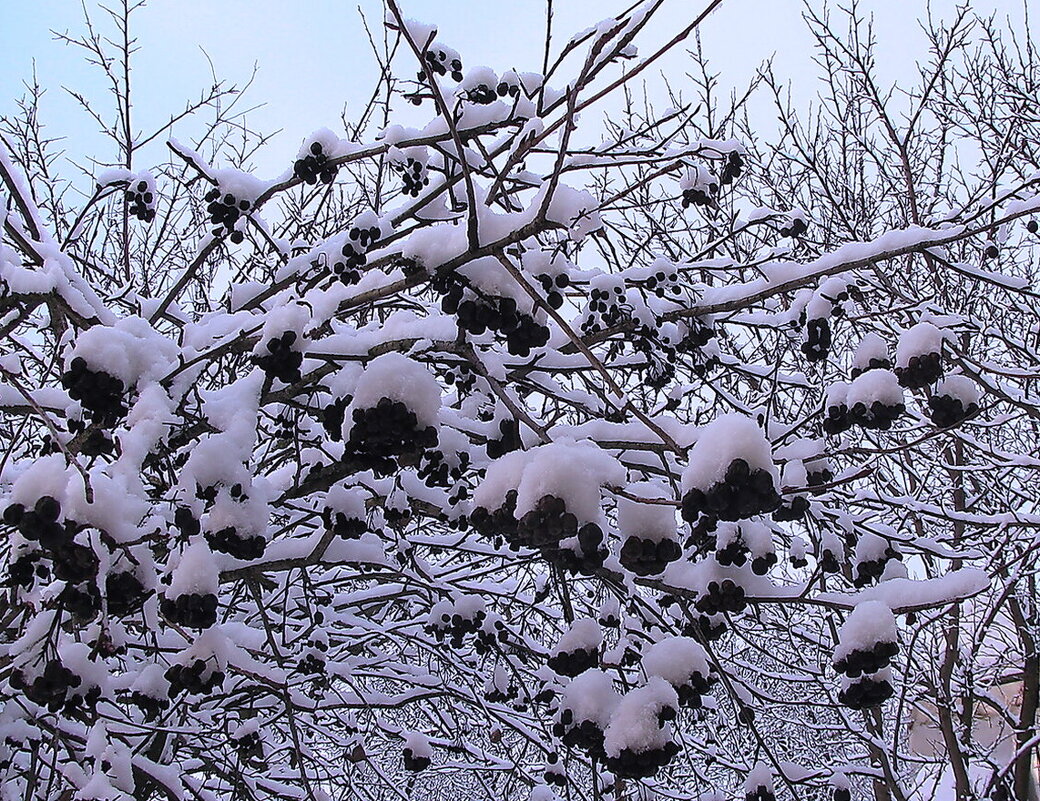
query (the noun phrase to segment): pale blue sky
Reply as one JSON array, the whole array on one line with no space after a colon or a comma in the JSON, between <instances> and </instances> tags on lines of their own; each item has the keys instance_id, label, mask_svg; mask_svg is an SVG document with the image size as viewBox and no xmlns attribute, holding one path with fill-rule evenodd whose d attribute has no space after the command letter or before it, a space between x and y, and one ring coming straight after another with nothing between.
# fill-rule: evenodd
<instances>
[{"instance_id":1,"label":"pale blue sky","mask_svg":"<svg viewBox=\"0 0 1040 801\"><path fill-rule=\"evenodd\" d=\"M152 0L136 17L140 52L136 60L137 118L143 127L152 128L210 82L206 51L220 76L232 82L244 83L256 62L260 70L248 97L266 106L250 115L249 121L260 130L284 129L269 147L270 169L292 157L301 138L318 127L337 128L343 102L357 110L370 93L374 71L357 8L360 4L377 35L382 10L378 0L344 3L331 0ZM52 135L77 136L69 151L83 150L90 121L76 114L59 86L77 87L104 103L103 87L74 50L54 41L50 30L79 31L82 18L79 0L0 0L4 10L0 34L0 113L10 113L35 60L40 82L50 89L44 111ZM809 37L800 18L801 0L726 0L701 29L702 42L726 85L738 86L748 79L762 60L775 53L778 74L790 76L811 94ZM442 40L460 50L468 66L483 64L498 69L540 70L544 0L401 0L408 16L439 24ZM926 0L863 0L862 7L875 13L879 37L886 46L884 67L893 78L911 69L921 41L916 20L926 7ZM557 41L628 6L630 0L555 0ZM706 0L672 0L644 39L641 53L647 53L705 4ZM979 12L997 11L1021 20L1024 0L975 0ZM686 65L679 56L664 65L671 77L679 80ZM940 15L953 11L955 0L932 0L932 10Z\"/></svg>"}]
</instances>

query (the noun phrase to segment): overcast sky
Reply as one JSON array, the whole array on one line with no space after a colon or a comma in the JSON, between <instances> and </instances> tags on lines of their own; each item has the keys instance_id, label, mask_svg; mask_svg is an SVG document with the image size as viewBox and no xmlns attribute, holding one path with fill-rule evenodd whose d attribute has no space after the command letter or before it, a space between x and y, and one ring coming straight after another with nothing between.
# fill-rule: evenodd
<instances>
[{"instance_id":1,"label":"overcast sky","mask_svg":"<svg viewBox=\"0 0 1040 801\"><path fill-rule=\"evenodd\" d=\"M358 9L363 10L377 35L382 14L380 1L287 0L152 0L135 16L140 50L135 62L136 114L142 128L153 128L210 82L210 59L220 77L232 83L244 84L257 64L259 71L249 94L254 104L266 104L248 118L259 131L281 130L260 165L277 172L284 159L292 157L302 137L323 125L338 131L341 108L359 109L371 90L375 73ZM75 153L91 123L75 111L59 87L79 88L104 104L104 87L84 65L80 53L54 40L51 31L82 31L80 0L6 0L0 35L0 113L10 113L34 64L41 84L49 88L44 111L52 135L77 136L69 151ZM814 92L810 40L801 16L802 0L726 0L701 28L701 41L726 87L746 83L763 60L774 55L777 74L792 79L805 100ZM486 65L496 69L539 70L544 32L544 0L400 0L408 16L438 24L441 39L459 50L468 66ZM862 0L862 8L874 13L879 39L884 46L881 64L890 81L915 70L915 58L924 53L917 21L927 7L926 0ZM625 7L631 0L556 0L555 40L559 42ZM646 54L704 6L708 0L671 0L642 41L641 54ZM1040 6L1038 0L975 0L974 7L981 13L1009 14L1020 28L1024 5ZM686 63L678 55L664 66L670 78L680 82ZM932 0L932 12L942 17L953 11L955 0ZM656 73L647 75L648 83L658 80Z\"/></svg>"}]
</instances>

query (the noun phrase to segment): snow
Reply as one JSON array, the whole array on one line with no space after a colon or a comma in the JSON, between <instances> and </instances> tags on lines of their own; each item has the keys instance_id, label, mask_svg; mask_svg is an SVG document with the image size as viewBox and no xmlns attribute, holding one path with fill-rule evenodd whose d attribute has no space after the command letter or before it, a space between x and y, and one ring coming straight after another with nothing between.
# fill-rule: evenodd
<instances>
[{"instance_id":1,"label":"snow","mask_svg":"<svg viewBox=\"0 0 1040 801\"><path fill-rule=\"evenodd\" d=\"M344 420L344 433L347 437L353 425L352 414L354 409L374 408L383 397L405 404L416 416L418 423L421 427L438 426L441 403L441 389L436 379L425 366L399 353L391 352L375 358L362 373L354 390L352 402L348 408Z\"/></svg>"},{"instance_id":2,"label":"snow","mask_svg":"<svg viewBox=\"0 0 1040 801\"><path fill-rule=\"evenodd\" d=\"M516 514L518 519L535 508L540 498L550 495L563 499L569 511L582 522L596 522L602 518L601 487L624 484L625 470L615 458L592 442L562 440L533 448L529 451L509 453L492 463L474 495L474 505L491 510L499 508L507 492L514 488L518 491Z\"/></svg>"},{"instance_id":3,"label":"snow","mask_svg":"<svg viewBox=\"0 0 1040 801\"><path fill-rule=\"evenodd\" d=\"M773 476L775 484L778 480L778 473L773 461L771 446L764 433L752 418L741 414L733 413L720 416L702 430L689 454L689 463L682 475L681 485L684 492L692 488L706 490L723 479L731 462L738 458L744 459L752 470L763 470Z\"/></svg>"},{"instance_id":4,"label":"snow","mask_svg":"<svg viewBox=\"0 0 1040 801\"><path fill-rule=\"evenodd\" d=\"M172 573L170 584L165 592L167 597L173 599L183 595L197 594L202 595L217 594L219 585L219 578L216 559L213 553L204 541L200 539L185 547Z\"/></svg>"},{"instance_id":5,"label":"snow","mask_svg":"<svg viewBox=\"0 0 1040 801\"><path fill-rule=\"evenodd\" d=\"M888 359L888 345L878 333L868 332L861 340L853 356L852 365L856 370L867 370L871 361L883 361Z\"/></svg>"},{"instance_id":6,"label":"snow","mask_svg":"<svg viewBox=\"0 0 1040 801\"><path fill-rule=\"evenodd\" d=\"M772 771L768 763L759 761L748 772L745 784L745 792L750 793L754 793L758 788L763 788L772 793L773 791L773 784Z\"/></svg>"},{"instance_id":7,"label":"snow","mask_svg":"<svg viewBox=\"0 0 1040 801\"><path fill-rule=\"evenodd\" d=\"M637 753L663 748L670 740L671 725L660 726L658 715L663 707L679 709L678 697L673 687L662 678L652 677L644 686L631 690L623 697L611 716L604 737L604 749L608 757L616 757L625 749Z\"/></svg>"},{"instance_id":8,"label":"snow","mask_svg":"<svg viewBox=\"0 0 1040 801\"><path fill-rule=\"evenodd\" d=\"M897 377L891 370L877 369L863 373L853 380L849 387L845 402L850 409L858 403L863 403L869 410L874 401L880 401L883 405L891 407L906 403L903 388L899 385Z\"/></svg>"},{"instance_id":9,"label":"snow","mask_svg":"<svg viewBox=\"0 0 1040 801\"><path fill-rule=\"evenodd\" d=\"M938 383L933 394L940 396L947 396L960 400L965 408L972 404L977 405L981 402L981 394L977 384L968 377L961 375L951 375Z\"/></svg>"},{"instance_id":10,"label":"snow","mask_svg":"<svg viewBox=\"0 0 1040 801\"><path fill-rule=\"evenodd\" d=\"M602 632L597 621L590 618L582 618L575 621L559 640L553 650L553 654L568 653L581 650L588 651L593 651L598 649L602 641Z\"/></svg>"},{"instance_id":11,"label":"snow","mask_svg":"<svg viewBox=\"0 0 1040 801\"><path fill-rule=\"evenodd\" d=\"M839 662L855 651L871 651L877 643L893 643L897 641L896 621L891 609L879 600L868 600L860 602L842 625L838 634L838 641L833 657L835 662Z\"/></svg>"},{"instance_id":12,"label":"snow","mask_svg":"<svg viewBox=\"0 0 1040 801\"><path fill-rule=\"evenodd\" d=\"M692 638L683 636L675 636L666 638L655 643L646 650L642 657L642 665L648 676L655 676L663 679L674 687L685 684L693 675L697 674L706 679L709 674L709 666L707 654L702 646Z\"/></svg>"},{"instance_id":13,"label":"snow","mask_svg":"<svg viewBox=\"0 0 1040 801\"><path fill-rule=\"evenodd\" d=\"M911 358L917 356L940 352L944 335L937 327L928 322L920 322L902 333L899 338L896 351L896 367L903 368L907 367Z\"/></svg>"},{"instance_id":14,"label":"snow","mask_svg":"<svg viewBox=\"0 0 1040 801\"><path fill-rule=\"evenodd\" d=\"M67 352L65 361L66 369L74 358L81 356L92 370L105 372L121 380L128 387L139 386L142 382L159 380L176 365L179 349L175 343L160 334L142 317L124 317L111 326L93 326L82 333L76 340L74 347Z\"/></svg>"},{"instance_id":15,"label":"snow","mask_svg":"<svg viewBox=\"0 0 1040 801\"><path fill-rule=\"evenodd\" d=\"M644 503L624 497L619 497L617 502L618 518L618 530L624 536L655 540L672 539L676 537L678 526L676 515L676 506L670 503L666 504ZM640 482L627 486L627 492L640 498L672 500L672 492L660 482Z\"/></svg>"},{"instance_id":16,"label":"snow","mask_svg":"<svg viewBox=\"0 0 1040 801\"><path fill-rule=\"evenodd\" d=\"M573 716L574 725L577 725L584 721L592 721L602 729L606 728L610 722L612 713L621 700L615 689L612 678L606 673L600 670L593 669L583 672L568 683L561 694L560 710L570 710Z\"/></svg>"}]
</instances>

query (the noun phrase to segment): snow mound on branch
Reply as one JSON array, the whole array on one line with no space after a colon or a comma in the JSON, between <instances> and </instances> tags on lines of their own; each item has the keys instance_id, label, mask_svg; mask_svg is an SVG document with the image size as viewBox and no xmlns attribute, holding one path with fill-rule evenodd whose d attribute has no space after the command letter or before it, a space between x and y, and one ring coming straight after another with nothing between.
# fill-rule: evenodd
<instances>
[{"instance_id":1,"label":"snow mound on branch","mask_svg":"<svg viewBox=\"0 0 1040 801\"><path fill-rule=\"evenodd\" d=\"M673 686L678 686L687 682L696 673L706 678L709 673L708 657L702 646L690 637L674 636L660 641L651 646L642 657L642 665L648 676L656 676L666 681Z\"/></svg>"},{"instance_id":2,"label":"snow mound on branch","mask_svg":"<svg viewBox=\"0 0 1040 801\"><path fill-rule=\"evenodd\" d=\"M219 576L214 554L204 542L200 540L189 545L183 552L172 573L171 581L165 593L167 597L174 598L184 595L197 594L202 595L217 594L219 585Z\"/></svg>"},{"instance_id":3,"label":"snow mound on branch","mask_svg":"<svg viewBox=\"0 0 1040 801\"><path fill-rule=\"evenodd\" d=\"M570 710L576 724L586 721L592 721L602 729L607 727L613 711L622 700L614 688L614 682L609 675L601 670L593 669L582 673L575 678L564 688L561 699L560 710Z\"/></svg>"},{"instance_id":4,"label":"snow mound on branch","mask_svg":"<svg viewBox=\"0 0 1040 801\"><path fill-rule=\"evenodd\" d=\"M582 521L591 522L599 520L602 516L600 491L602 486L621 486L626 478L625 470L615 458L591 441L568 442L561 441L536 447L527 452L528 460L519 483L516 512L518 519L535 508L540 498L550 495L563 499L569 511Z\"/></svg>"},{"instance_id":5,"label":"snow mound on branch","mask_svg":"<svg viewBox=\"0 0 1040 801\"><path fill-rule=\"evenodd\" d=\"M896 352L896 366L902 368L908 367L911 357L940 352L944 335L937 327L928 322L920 322L902 333L899 339Z\"/></svg>"},{"instance_id":6,"label":"snow mound on branch","mask_svg":"<svg viewBox=\"0 0 1040 801\"><path fill-rule=\"evenodd\" d=\"M439 383L425 366L396 352L391 352L380 356L373 360L361 375L355 388L353 400L345 415L347 434L352 426L352 413L354 409L374 408L383 397L405 404L415 414L420 427L437 426L441 404L441 392Z\"/></svg>"},{"instance_id":7,"label":"snow mound on branch","mask_svg":"<svg viewBox=\"0 0 1040 801\"><path fill-rule=\"evenodd\" d=\"M752 418L734 413L720 416L702 430L690 452L689 463L682 475L681 485L684 492L692 488L706 490L723 479L731 462L736 459L744 459L752 470L764 470L773 476L775 484L778 480L778 473L773 461L771 446L763 431Z\"/></svg>"},{"instance_id":8,"label":"snow mound on branch","mask_svg":"<svg viewBox=\"0 0 1040 801\"><path fill-rule=\"evenodd\" d=\"M861 374L849 386L845 401L849 409L861 402L868 410L875 401L879 401L886 406L897 406L904 403L905 399L903 390L895 374L888 370L878 369Z\"/></svg>"},{"instance_id":9,"label":"snow mound on branch","mask_svg":"<svg viewBox=\"0 0 1040 801\"><path fill-rule=\"evenodd\" d=\"M676 514L677 507L672 504L644 503L621 496L617 501L618 517L618 528L622 535L658 541L675 537L678 529ZM663 485L657 482L641 482L628 486L629 494L649 500L666 499L671 500L671 492Z\"/></svg>"},{"instance_id":10,"label":"snow mound on branch","mask_svg":"<svg viewBox=\"0 0 1040 801\"><path fill-rule=\"evenodd\" d=\"M671 725L661 726L659 716L661 709L668 707L678 710L679 704L676 692L670 684L661 678L653 677L643 686L632 690L623 697L611 716L604 735L604 749L608 757L618 757L622 751L627 750L637 753L664 748L670 741Z\"/></svg>"},{"instance_id":11,"label":"snow mound on branch","mask_svg":"<svg viewBox=\"0 0 1040 801\"><path fill-rule=\"evenodd\" d=\"M978 405L981 399L981 395L977 385L970 379L962 375L952 375L941 381L936 386L934 394L940 396L947 396L960 400L965 408L972 404Z\"/></svg>"},{"instance_id":12,"label":"snow mound on branch","mask_svg":"<svg viewBox=\"0 0 1040 801\"><path fill-rule=\"evenodd\" d=\"M859 603L840 628L838 635L839 642L834 651L834 661L838 663L854 651L871 651L877 643L889 643L897 641L896 621L891 609L879 600L867 600Z\"/></svg>"},{"instance_id":13,"label":"snow mound on branch","mask_svg":"<svg viewBox=\"0 0 1040 801\"><path fill-rule=\"evenodd\" d=\"M102 371L119 379L128 387L138 386L141 382L158 380L176 366L179 349L175 343L160 334L145 320L139 317L127 317L119 320L112 326L97 325L88 329L78 337L73 347L66 355L66 368L76 356L83 358L89 368L96 371Z\"/></svg>"},{"instance_id":14,"label":"snow mound on branch","mask_svg":"<svg viewBox=\"0 0 1040 801\"><path fill-rule=\"evenodd\" d=\"M602 641L602 632L596 620L589 618L583 618L575 621L560 639L553 650L553 654L568 653L579 650L592 651L598 649Z\"/></svg>"},{"instance_id":15,"label":"snow mound on branch","mask_svg":"<svg viewBox=\"0 0 1040 801\"><path fill-rule=\"evenodd\" d=\"M853 369L866 370L870 365L871 361L886 361L888 357L888 346L884 339L876 333L870 331L862 339L856 349L852 362Z\"/></svg>"}]
</instances>

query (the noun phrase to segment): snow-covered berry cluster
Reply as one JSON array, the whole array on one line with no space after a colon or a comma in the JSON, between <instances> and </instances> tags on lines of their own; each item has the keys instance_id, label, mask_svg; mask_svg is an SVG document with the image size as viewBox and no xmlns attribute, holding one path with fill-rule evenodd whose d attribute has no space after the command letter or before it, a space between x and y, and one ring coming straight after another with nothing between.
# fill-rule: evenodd
<instances>
[{"instance_id":1,"label":"snow-covered berry cluster","mask_svg":"<svg viewBox=\"0 0 1040 801\"><path fill-rule=\"evenodd\" d=\"M705 428L690 453L690 462L683 474L682 517L688 522L695 522L702 513L722 520L734 521L773 511L780 505L776 472L772 459L769 442L753 420L741 415L732 414L719 417Z\"/></svg>"},{"instance_id":2,"label":"snow-covered berry cluster","mask_svg":"<svg viewBox=\"0 0 1040 801\"><path fill-rule=\"evenodd\" d=\"M430 182L428 171L428 166L425 156L425 151L422 156L417 153L408 156L402 161L390 161L392 168L401 174L403 184L402 189L403 193L414 198L418 197L424 187L428 186Z\"/></svg>"},{"instance_id":3,"label":"snow-covered berry cluster","mask_svg":"<svg viewBox=\"0 0 1040 801\"><path fill-rule=\"evenodd\" d=\"M895 618L891 610L880 601L865 601L858 604L840 629L833 663L836 671L845 675L838 701L854 709L863 709L879 705L893 695L889 666L892 658L898 653Z\"/></svg>"},{"instance_id":4,"label":"snow-covered berry cluster","mask_svg":"<svg viewBox=\"0 0 1040 801\"><path fill-rule=\"evenodd\" d=\"M77 355L71 361L67 371L61 376L62 384L72 399L80 402L92 421L98 425L106 427L113 426L126 415L128 410L124 398L127 388L122 380L100 369L91 369L84 357Z\"/></svg>"},{"instance_id":5,"label":"snow-covered berry cluster","mask_svg":"<svg viewBox=\"0 0 1040 801\"><path fill-rule=\"evenodd\" d=\"M528 357L532 349L544 346L548 342L550 334L549 328L538 322L531 312L523 309L515 297L498 295L491 291L480 290L474 283L457 274L444 273L437 275L431 283L433 289L442 295L441 308L447 314L454 315L460 329L478 337L489 330L500 334L505 338L508 352L514 356Z\"/></svg>"},{"instance_id":6,"label":"snow-covered berry cluster","mask_svg":"<svg viewBox=\"0 0 1040 801\"><path fill-rule=\"evenodd\" d=\"M330 163L328 154L324 150L322 142L314 141L307 146L307 152L303 154L295 161L293 170L296 177L310 185L316 185L319 181L323 184L332 184L338 172L338 166Z\"/></svg>"},{"instance_id":7,"label":"snow-covered berry cluster","mask_svg":"<svg viewBox=\"0 0 1040 801\"><path fill-rule=\"evenodd\" d=\"M574 622L569 629L557 643L547 661L547 666L559 675L573 678L586 671L597 668L599 664L599 650L602 640L602 633L597 622L590 618L583 618Z\"/></svg>"},{"instance_id":8,"label":"snow-covered berry cluster","mask_svg":"<svg viewBox=\"0 0 1040 801\"><path fill-rule=\"evenodd\" d=\"M301 380L300 368L303 360L303 352L293 347L298 343L299 337L296 331L284 331L280 336L269 338L265 344L266 352L254 357L254 361L261 370L272 379L276 378L284 383L289 384L295 383Z\"/></svg>"},{"instance_id":9,"label":"snow-covered berry cluster","mask_svg":"<svg viewBox=\"0 0 1040 801\"><path fill-rule=\"evenodd\" d=\"M435 75L444 76L450 72L452 80L459 82L463 80L461 56L455 50L439 43L433 43L424 55L425 66ZM417 78L421 81L426 80L426 71L418 71Z\"/></svg>"},{"instance_id":10,"label":"snow-covered berry cluster","mask_svg":"<svg viewBox=\"0 0 1040 801\"><path fill-rule=\"evenodd\" d=\"M780 232L781 236L791 238L798 238L808 231L807 219L804 213L800 210L794 210L789 213L787 218L780 228Z\"/></svg>"},{"instance_id":11,"label":"snow-covered berry cluster","mask_svg":"<svg viewBox=\"0 0 1040 801\"><path fill-rule=\"evenodd\" d=\"M928 397L929 413L930 418L937 427L944 428L957 425L975 415L979 410L980 395L977 385L965 376L955 375L946 378L937 385L933 393Z\"/></svg>"},{"instance_id":12,"label":"snow-covered berry cluster","mask_svg":"<svg viewBox=\"0 0 1040 801\"><path fill-rule=\"evenodd\" d=\"M213 659L207 659L195 658L187 664L175 663L168 668L164 676L169 685L168 696L172 699L184 693L204 695L223 685L225 678L225 673Z\"/></svg>"},{"instance_id":13,"label":"snow-covered berry cluster","mask_svg":"<svg viewBox=\"0 0 1040 801\"><path fill-rule=\"evenodd\" d=\"M619 557L622 566L640 576L654 575L662 572L669 563L678 559L683 554L678 539L674 502L665 488L655 484L638 484L628 487L628 492L636 497L620 498L618 504L618 527L624 538Z\"/></svg>"},{"instance_id":14,"label":"snow-covered berry cluster","mask_svg":"<svg viewBox=\"0 0 1040 801\"><path fill-rule=\"evenodd\" d=\"M447 600L440 601L432 607L424 629L436 638L437 642L443 642L446 638L453 649L460 649L467 637L480 634L488 617L485 603L478 595L458 597L455 601Z\"/></svg>"},{"instance_id":15,"label":"snow-covered berry cluster","mask_svg":"<svg viewBox=\"0 0 1040 801\"><path fill-rule=\"evenodd\" d=\"M154 180L150 174L143 174L131 182L126 192L126 197L129 213L140 221L145 222L151 222L155 217L155 202L156 198Z\"/></svg>"},{"instance_id":16,"label":"snow-covered berry cluster","mask_svg":"<svg viewBox=\"0 0 1040 801\"><path fill-rule=\"evenodd\" d=\"M429 768L432 763L433 750L428 738L420 733L410 733L405 736L405 744L402 752L405 769L411 772L420 772Z\"/></svg>"},{"instance_id":17,"label":"snow-covered berry cluster","mask_svg":"<svg viewBox=\"0 0 1040 801\"><path fill-rule=\"evenodd\" d=\"M897 346L895 372L900 386L913 390L923 388L938 381L942 374L941 353L944 334L930 322L920 322L902 333Z\"/></svg>"},{"instance_id":18,"label":"snow-covered berry cluster","mask_svg":"<svg viewBox=\"0 0 1040 801\"><path fill-rule=\"evenodd\" d=\"M46 661L42 669L33 674L22 668L16 668L10 672L9 682L12 688L23 693L27 699L40 706L45 707L52 713L61 710L68 714L73 714L82 707L94 708L100 697L100 688L95 685L86 685L83 678L64 664L60 656Z\"/></svg>"},{"instance_id":19,"label":"snow-covered berry cluster","mask_svg":"<svg viewBox=\"0 0 1040 801\"><path fill-rule=\"evenodd\" d=\"M205 196L210 222L214 227L212 233L217 236L224 232L230 235L230 240L237 245L244 240L244 232L237 226L240 218L252 208L252 202L247 198L238 199L233 193L223 190L218 186L211 189Z\"/></svg>"},{"instance_id":20,"label":"snow-covered berry cluster","mask_svg":"<svg viewBox=\"0 0 1040 801\"><path fill-rule=\"evenodd\" d=\"M692 206L711 206L719 191L719 183L716 177L704 167L694 167L680 180L681 202L682 208L686 209Z\"/></svg>"}]
</instances>

